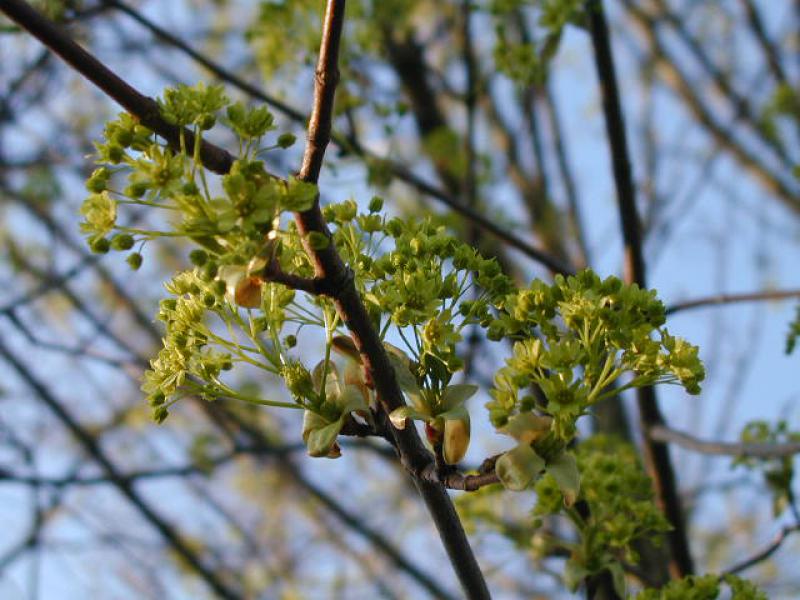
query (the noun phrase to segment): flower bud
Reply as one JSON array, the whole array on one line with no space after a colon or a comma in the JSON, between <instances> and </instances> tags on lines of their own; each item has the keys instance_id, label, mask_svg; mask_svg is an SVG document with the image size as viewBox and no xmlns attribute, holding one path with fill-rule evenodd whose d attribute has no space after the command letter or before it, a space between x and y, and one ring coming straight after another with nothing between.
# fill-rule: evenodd
<instances>
[{"instance_id":1,"label":"flower bud","mask_svg":"<svg viewBox=\"0 0 800 600\"><path fill-rule=\"evenodd\" d=\"M445 420L443 442L443 450L445 462L449 464L455 464L462 460L466 453L470 442L470 419L468 413L464 411L463 416L459 418Z\"/></svg>"}]
</instances>

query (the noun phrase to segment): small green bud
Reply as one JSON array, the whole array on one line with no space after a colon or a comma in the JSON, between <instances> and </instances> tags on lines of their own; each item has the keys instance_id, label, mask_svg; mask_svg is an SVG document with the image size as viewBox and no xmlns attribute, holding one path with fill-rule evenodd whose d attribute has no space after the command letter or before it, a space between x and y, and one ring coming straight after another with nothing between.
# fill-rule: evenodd
<instances>
[{"instance_id":1,"label":"small green bud","mask_svg":"<svg viewBox=\"0 0 800 600\"><path fill-rule=\"evenodd\" d=\"M212 289L216 295L221 296L225 294L227 289L226 281L218 280L213 283Z\"/></svg>"},{"instance_id":2,"label":"small green bud","mask_svg":"<svg viewBox=\"0 0 800 600\"><path fill-rule=\"evenodd\" d=\"M197 185L193 182L186 182L182 187L182 192L187 195L195 195L199 193L199 189Z\"/></svg>"},{"instance_id":3,"label":"small green bud","mask_svg":"<svg viewBox=\"0 0 800 600\"><path fill-rule=\"evenodd\" d=\"M404 227L403 222L399 218L395 217L389 221L386 225L386 230L388 234L397 239L403 233Z\"/></svg>"},{"instance_id":4,"label":"small green bud","mask_svg":"<svg viewBox=\"0 0 800 600\"><path fill-rule=\"evenodd\" d=\"M212 280L217 276L219 268L216 262L207 262L203 267L202 276L204 280L208 281ZM222 283L224 287L224 282L222 282Z\"/></svg>"},{"instance_id":5,"label":"small green bud","mask_svg":"<svg viewBox=\"0 0 800 600\"><path fill-rule=\"evenodd\" d=\"M137 252L133 252L127 257L126 261L132 270L136 271L142 266L143 258L141 254Z\"/></svg>"},{"instance_id":6,"label":"small green bud","mask_svg":"<svg viewBox=\"0 0 800 600\"><path fill-rule=\"evenodd\" d=\"M216 297L213 295L215 294L207 293L203 295L203 304L208 308L213 308L216 303Z\"/></svg>"},{"instance_id":7,"label":"small green bud","mask_svg":"<svg viewBox=\"0 0 800 600\"><path fill-rule=\"evenodd\" d=\"M284 339L284 344L285 344L287 348L294 348L297 344L297 339L295 335L287 335Z\"/></svg>"},{"instance_id":8,"label":"small green bud","mask_svg":"<svg viewBox=\"0 0 800 600\"><path fill-rule=\"evenodd\" d=\"M123 194L129 197L134 198L141 198L146 192L148 187L146 183L141 182L137 182L132 184L128 186L123 190Z\"/></svg>"},{"instance_id":9,"label":"small green bud","mask_svg":"<svg viewBox=\"0 0 800 600\"><path fill-rule=\"evenodd\" d=\"M291 147L295 143L297 138L294 134L290 133L283 133L278 137L277 142L278 147L285 149Z\"/></svg>"},{"instance_id":10,"label":"small green bud","mask_svg":"<svg viewBox=\"0 0 800 600\"><path fill-rule=\"evenodd\" d=\"M113 136L112 141L122 147L125 148L129 147L133 142L134 136L133 132L128 129L118 129Z\"/></svg>"},{"instance_id":11,"label":"small green bud","mask_svg":"<svg viewBox=\"0 0 800 600\"><path fill-rule=\"evenodd\" d=\"M370 200L368 207L369 211L373 213L376 213L382 210L384 201L381 197L375 196Z\"/></svg>"},{"instance_id":12,"label":"small green bud","mask_svg":"<svg viewBox=\"0 0 800 600\"><path fill-rule=\"evenodd\" d=\"M107 188L110 173L107 168L103 167L95 170L87 181L86 186L87 190L94 193L99 193L105 191Z\"/></svg>"},{"instance_id":13,"label":"small green bud","mask_svg":"<svg viewBox=\"0 0 800 600\"><path fill-rule=\"evenodd\" d=\"M210 130L215 125L216 121L216 116L209 114L205 114L197 119L197 124L200 129L204 131Z\"/></svg>"},{"instance_id":14,"label":"small green bud","mask_svg":"<svg viewBox=\"0 0 800 600\"><path fill-rule=\"evenodd\" d=\"M125 155L124 149L121 145L113 144L108 146L108 155L109 161L113 164L119 164L123 159Z\"/></svg>"},{"instance_id":15,"label":"small green bud","mask_svg":"<svg viewBox=\"0 0 800 600\"><path fill-rule=\"evenodd\" d=\"M156 423L159 424L163 423L166 419L168 415L168 411L166 407L162 406L158 406L153 412L153 418Z\"/></svg>"},{"instance_id":16,"label":"small green bud","mask_svg":"<svg viewBox=\"0 0 800 600\"><path fill-rule=\"evenodd\" d=\"M90 243L90 248L92 252L100 254L106 254L110 249L110 244L109 240L103 237L94 239Z\"/></svg>"},{"instance_id":17,"label":"small green bud","mask_svg":"<svg viewBox=\"0 0 800 600\"><path fill-rule=\"evenodd\" d=\"M121 251L128 250L132 248L135 242L132 235L123 233L124 234L118 234L113 237L110 243L111 249Z\"/></svg>"},{"instance_id":18,"label":"small green bud","mask_svg":"<svg viewBox=\"0 0 800 600\"><path fill-rule=\"evenodd\" d=\"M191 263L196 266L201 267L207 263L208 259L208 254L204 250L200 249L195 249L190 252L189 258Z\"/></svg>"},{"instance_id":19,"label":"small green bud","mask_svg":"<svg viewBox=\"0 0 800 600\"><path fill-rule=\"evenodd\" d=\"M258 317L253 319L253 326L256 332L259 333L267 330L269 326L269 320L265 317Z\"/></svg>"}]
</instances>

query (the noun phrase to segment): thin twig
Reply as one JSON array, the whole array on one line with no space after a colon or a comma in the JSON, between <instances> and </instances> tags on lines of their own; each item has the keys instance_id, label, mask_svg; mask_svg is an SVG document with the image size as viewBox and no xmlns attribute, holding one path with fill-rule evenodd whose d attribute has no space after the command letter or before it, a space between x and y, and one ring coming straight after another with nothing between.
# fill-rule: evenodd
<instances>
[{"instance_id":1,"label":"thin twig","mask_svg":"<svg viewBox=\"0 0 800 600\"><path fill-rule=\"evenodd\" d=\"M794 525L785 527L780 531L769 545L751 557L731 567L723 572L723 574L736 574L753 566L763 561L768 558L778 550L789 536L794 533L800 531L800 523Z\"/></svg>"},{"instance_id":2,"label":"thin twig","mask_svg":"<svg viewBox=\"0 0 800 600\"><path fill-rule=\"evenodd\" d=\"M669 315L693 309L737 303L784 300L795 298L800 298L800 289L794 289L792 290L776 290L757 292L734 294L719 294L673 304L666 308L666 314Z\"/></svg>"},{"instance_id":3,"label":"thin twig","mask_svg":"<svg viewBox=\"0 0 800 600\"><path fill-rule=\"evenodd\" d=\"M632 0L622 0L629 13L641 28L653 57L654 63L662 73L661 78L683 101L691 113L704 128L719 147L730 154L768 190L785 205L795 212L800 211L796 190L796 184L789 181L789 177L777 172L756 153L744 146L732 129L719 122L708 103L698 95L697 86L692 84L688 75L668 50L652 23L652 19Z\"/></svg>"},{"instance_id":4,"label":"thin twig","mask_svg":"<svg viewBox=\"0 0 800 600\"><path fill-rule=\"evenodd\" d=\"M786 84L788 80L785 70L781 62L778 50L770 40L764 26L763 22L756 6L751 0L740 0L747 16L748 23L752 31L763 51L767 63L774 77L779 83Z\"/></svg>"},{"instance_id":5,"label":"thin twig","mask_svg":"<svg viewBox=\"0 0 800 600\"><path fill-rule=\"evenodd\" d=\"M651 439L665 443L673 443L683 448L704 454L750 458L760 458L764 459L788 457L800 453L800 442L773 443L721 442L715 442L705 441L683 432L664 426L654 426L648 430L647 434Z\"/></svg>"}]
</instances>

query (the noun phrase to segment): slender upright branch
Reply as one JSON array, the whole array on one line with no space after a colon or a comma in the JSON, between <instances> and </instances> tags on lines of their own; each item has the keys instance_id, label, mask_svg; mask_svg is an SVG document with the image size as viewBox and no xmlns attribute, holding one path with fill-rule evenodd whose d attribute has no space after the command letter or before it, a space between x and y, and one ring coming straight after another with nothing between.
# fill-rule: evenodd
<instances>
[{"instance_id":1,"label":"slender upright branch","mask_svg":"<svg viewBox=\"0 0 800 600\"><path fill-rule=\"evenodd\" d=\"M761 47L770 70L777 81L785 84L789 81L780 58L778 50L770 40L762 19L755 4L752 0L740 0L747 17L748 23L753 34Z\"/></svg>"},{"instance_id":2,"label":"slender upright branch","mask_svg":"<svg viewBox=\"0 0 800 600\"><path fill-rule=\"evenodd\" d=\"M594 52L595 65L601 88L608 141L610 149L625 251L625 281L637 283L641 287L646 287L646 274L642 248L642 239L620 96L617 82L609 32L605 17L602 0L590 0L587 4L590 33ZM673 528L669 535L671 576L678 578L692 574L693 566L683 512L667 444L652 439L648 432L652 427L665 425L664 419L658 406L654 388L647 387L638 389L638 404L641 424L645 435L644 444L644 454L647 468L655 486L657 500Z\"/></svg>"},{"instance_id":3,"label":"slender upright branch","mask_svg":"<svg viewBox=\"0 0 800 600\"><path fill-rule=\"evenodd\" d=\"M337 311L350 331L363 363L371 374L385 414L405 404L392 366L377 332L373 326L355 286L350 269L344 264L333 243L329 243L323 250L315 250L308 245L306 249L314 264L316 276L329 282ZM467 597L472 598L490 598L487 586L451 500L442 483L423 480L418 476L433 459L423 445L414 426L402 430L391 429L403 464L415 478L415 482L429 510ZM326 7L320 51L316 74L313 106L308 128L308 139L298 179L311 183L317 183L331 131L335 89L338 78L338 52L344 18L345 0L329 0ZM312 232L320 233L331 239L331 234L324 219L317 199L314 206L307 211L295 215L298 228L305 239Z\"/></svg>"}]
</instances>

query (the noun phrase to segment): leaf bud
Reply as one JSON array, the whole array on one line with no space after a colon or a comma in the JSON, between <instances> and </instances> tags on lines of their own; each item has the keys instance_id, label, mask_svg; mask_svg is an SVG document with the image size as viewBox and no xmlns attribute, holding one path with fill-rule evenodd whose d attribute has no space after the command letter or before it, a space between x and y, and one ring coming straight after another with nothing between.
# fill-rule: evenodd
<instances>
[{"instance_id":1,"label":"leaf bud","mask_svg":"<svg viewBox=\"0 0 800 600\"><path fill-rule=\"evenodd\" d=\"M214 115L210 114L205 114L197 118L196 122L199 128L204 131L210 130L216 124L216 119Z\"/></svg>"},{"instance_id":2,"label":"leaf bud","mask_svg":"<svg viewBox=\"0 0 800 600\"><path fill-rule=\"evenodd\" d=\"M92 252L99 254L103 254L107 253L110 249L110 244L109 240L103 237L100 237L95 239L90 242L90 248Z\"/></svg>"},{"instance_id":3,"label":"leaf bud","mask_svg":"<svg viewBox=\"0 0 800 600\"><path fill-rule=\"evenodd\" d=\"M295 143L297 138L294 134L286 132L280 135L277 140L277 144L279 148L285 149L291 147Z\"/></svg>"},{"instance_id":4,"label":"leaf bud","mask_svg":"<svg viewBox=\"0 0 800 600\"><path fill-rule=\"evenodd\" d=\"M200 249L195 249L190 252L189 257L190 262L194 265L198 267L202 267L207 263L208 259L208 254L204 250Z\"/></svg>"},{"instance_id":5,"label":"leaf bud","mask_svg":"<svg viewBox=\"0 0 800 600\"><path fill-rule=\"evenodd\" d=\"M126 260L130 268L135 271L141 267L143 260L142 254L135 252L129 255Z\"/></svg>"},{"instance_id":6,"label":"leaf bud","mask_svg":"<svg viewBox=\"0 0 800 600\"><path fill-rule=\"evenodd\" d=\"M110 243L110 248L116 250L121 251L128 250L132 248L135 242L133 236L129 234L124 233L118 234L113 237Z\"/></svg>"}]
</instances>

